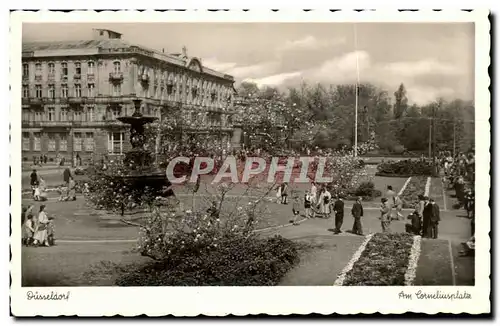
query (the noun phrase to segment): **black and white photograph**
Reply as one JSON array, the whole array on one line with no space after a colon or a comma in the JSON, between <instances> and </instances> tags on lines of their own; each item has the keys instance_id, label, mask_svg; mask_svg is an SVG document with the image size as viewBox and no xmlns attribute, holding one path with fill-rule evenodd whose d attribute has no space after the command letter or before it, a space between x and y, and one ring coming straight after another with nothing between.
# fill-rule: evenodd
<instances>
[{"instance_id":1,"label":"black and white photograph","mask_svg":"<svg viewBox=\"0 0 500 326\"><path fill-rule=\"evenodd\" d=\"M66 301L78 313L79 291L100 291L84 300L95 300L96 306L84 308L87 314L122 308L103 291L163 291L219 291L252 290L252 303L268 302L266 313L272 312L271 296L302 300L323 289L322 301L353 291L359 300L365 290L381 299L412 310L410 303L437 312L489 312L490 237L489 202L490 180L490 97L488 89L489 32L488 11L460 11L417 13L411 16L373 12L373 19L347 20L290 20L234 21L227 12L212 21L182 20L179 15L137 13L137 22L118 12L109 15L109 21L91 13L53 13L53 21L36 12L13 15L17 40L11 50L11 91L12 283L11 294L19 315L67 309L60 306L29 311L25 307ZM279 313L297 313L284 303L275 309ZM154 300L139 295L134 300ZM180 297L179 302L189 303L189 298ZM164 314L176 313L166 306ZM227 293L223 302L232 302Z\"/></svg>"}]
</instances>

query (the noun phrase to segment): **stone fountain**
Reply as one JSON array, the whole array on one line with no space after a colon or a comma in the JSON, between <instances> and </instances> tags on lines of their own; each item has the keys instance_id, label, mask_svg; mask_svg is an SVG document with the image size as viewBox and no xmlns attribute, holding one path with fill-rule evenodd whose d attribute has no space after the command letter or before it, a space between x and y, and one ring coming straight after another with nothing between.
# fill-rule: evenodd
<instances>
[{"instance_id":1,"label":"stone fountain","mask_svg":"<svg viewBox=\"0 0 500 326\"><path fill-rule=\"evenodd\" d=\"M158 196L169 196L174 194L171 191L165 192L164 188L171 185L166 176L166 171L159 170L154 164L154 157L152 153L145 148L145 140L144 130L145 125L154 122L158 118L145 116L140 111L142 100L138 99L133 101L135 111L131 116L127 116L116 118L121 122L130 125L130 141L132 148L126 153L123 161L125 168L125 173L117 177L122 179L129 187L138 190L147 188Z\"/></svg>"}]
</instances>

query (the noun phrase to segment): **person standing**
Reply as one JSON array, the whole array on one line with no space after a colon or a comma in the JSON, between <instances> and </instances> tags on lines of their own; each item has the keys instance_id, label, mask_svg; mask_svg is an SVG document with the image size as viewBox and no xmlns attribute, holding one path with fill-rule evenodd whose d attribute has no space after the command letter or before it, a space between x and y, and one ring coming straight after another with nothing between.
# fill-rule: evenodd
<instances>
[{"instance_id":1,"label":"person standing","mask_svg":"<svg viewBox=\"0 0 500 326\"><path fill-rule=\"evenodd\" d=\"M354 225L353 223L352 233L355 234L359 235L363 235L361 220L361 217L363 217L362 197L358 197L352 208L351 212L354 219Z\"/></svg>"},{"instance_id":2,"label":"person standing","mask_svg":"<svg viewBox=\"0 0 500 326\"><path fill-rule=\"evenodd\" d=\"M310 193L312 201L311 202L314 206L317 202L317 187L314 181L311 184L311 188Z\"/></svg>"},{"instance_id":3,"label":"person standing","mask_svg":"<svg viewBox=\"0 0 500 326\"><path fill-rule=\"evenodd\" d=\"M30 175L30 184L32 188L32 193L34 197L35 191L36 186L38 186L38 177L37 170L35 169L33 169L32 173Z\"/></svg>"},{"instance_id":4,"label":"person standing","mask_svg":"<svg viewBox=\"0 0 500 326\"><path fill-rule=\"evenodd\" d=\"M381 204L380 208L381 216L380 218L381 222L382 232L387 233L385 232L390 232L391 216L391 207L389 203L388 205L388 199L386 198L382 198L381 200Z\"/></svg>"},{"instance_id":5,"label":"person standing","mask_svg":"<svg viewBox=\"0 0 500 326\"><path fill-rule=\"evenodd\" d=\"M48 239L48 234L47 227L49 223L49 220L47 215L45 211L45 205L41 205L35 229L34 240L33 244L36 245L44 245L48 247L49 246Z\"/></svg>"},{"instance_id":6,"label":"person standing","mask_svg":"<svg viewBox=\"0 0 500 326\"><path fill-rule=\"evenodd\" d=\"M431 227L430 229L431 223L431 217L433 208L430 204L429 198L426 195L424 198L425 204L424 202L423 219L423 225L422 236L425 238L431 238Z\"/></svg>"},{"instance_id":7,"label":"person standing","mask_svg":"<svg viewBox=\"0 0 500 326\"><path fill-rule=\"evenodd\" d=\"M390 216L392 219L392 209L396 206L395 203L395 198L396 194L391 185L387 186L387 194L386 192L387 204L389 205L391 209L391 216Z\"/></svg>"},{"instance_id":8,"label":"person standing","mask_svg":"<svg viewBox=\"0 0 500 326\"><path fill-rule=\"evenodd\" d=\"M294 216L294 217L290 222L294 225L298 225L297 218L299 217L300 213L300 206L299 197L296 195L291 194L293 195L292 212Z\"/></svg>"},{"instance_id":9,"label":"person standing","mask_svg":"<svg viewBox=\"0 0 500 326\"><path fill-rule=\"evenodd\" d=\"M324 218L328 218L331 212L330 207L331 196L330 192L325 188L327 187L323 187L320 192L319 199L318 197L319 205L319 209L320 213L323 217Z\"/></svg>"},{"instance_id":10,"label":"person standing","mask_svg":"<svg viewBox=\"0 0 500 326\"><path fill-rule=\"evenodd\" d=\"M280 187L281 199L281 203L287 205L288 203L288 186L287 182L283 182Z\"/></svg>"},{"instance_id":11,"label":"person standing","mask_svg":"<svg viewBox=\"0 0 500 326\"><path fill-rule=\"evenodd\" d=\"M440 211L439 206L435 203L434 199L430 199L430 201L429 205L431 206L430 225L429 224L430 230L430 235L432 239L437 239L438 237L438 227L440 220Z\"/></svg>"},{"instance_id":12,"label":"person standing","mask_svg":"<svg viewBox=\"0 0 500 326\"><path fill-rule=\"evenodd\" d=\"M71 172L69 168L68 166L67 169L66 167L63 173L63 180L67 187L68 185L69 187L69 183L71 176L72 178Z\"/></svg>"},{"instance_id":13,"label":"person standing","mask_svg":"<svg viewBox=\"0 0 500 326\"><path fill-rule=\"evenodd\" d=\"M344 211L344 203L341 197L342 196L337 196L337 198L333 206L334 206L333 209L335 213L335 226L334 233L337 234L342 233L341 228L343 223Z\"/></svg>"},{"instance_id":14,"label":"person standing","mask_svg":"<svg viewBox=\"0 0 500 326\"><path fill-rule=\"evenodd\" d=\"M306 218L312 218L312 209L311 211L312 203L312 197L309 191L306 191L306 193L304 197L304 206L305 214Z\"/></svg>"}]
</instances>

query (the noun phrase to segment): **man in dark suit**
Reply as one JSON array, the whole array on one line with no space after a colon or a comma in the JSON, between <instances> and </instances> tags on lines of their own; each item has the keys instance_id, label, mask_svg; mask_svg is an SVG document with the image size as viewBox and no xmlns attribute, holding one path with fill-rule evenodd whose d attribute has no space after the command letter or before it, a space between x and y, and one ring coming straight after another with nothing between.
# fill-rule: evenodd
<instances>
[{"instance_id":1,"label":"man in dark suit","mask_svg":"<svg viewBox=\"0 0 500 326\"><path fill-rule=\"evenodd\" d=\"M430 224L433 207L430 203L429 199L426 195L424 198L423 223L422 237L426 238L430 238L431 236L431 230L430 228L431 224Z\"/></svg>"},{"instance_id":2,"label":"man in dark suit","mask_svg":"<svg viewBox=\"0 0 500 326\"><path fill-rule=\"evenodd\" d=\"M353 223L352 233L355 234L359 235L363 235L362 227L361 222L361 218L363 215L363 207L361 203L362 201L362 197L358 197L352 208L351 212L354 219L354 225Z\"/></svg>"},{"instance_id":3,"label":"man in dark suit","mask_svg":"<svg viewBox=\"0 0 500 326\"><path fill-rule=\"evenodd\" d=\"M344 211L344 203L341 197L342 196L337 196L337 199L334 204L335 220L335 228L334 233L337 234L342 233L341 228L343 223Z\"/></svg>"},{"instance_id":4,"label":"man in dark suit","mask_svg":"<svg viewBox=\"0 0 500 326\"><path fill-rule=\"evenodd\" d=\"M431 212L430 219L430 237L434 239L438 239L438 227L440 219L440 211L439 206L435 203L434 199L430 199Z\"/></svg>"}]
</instances>

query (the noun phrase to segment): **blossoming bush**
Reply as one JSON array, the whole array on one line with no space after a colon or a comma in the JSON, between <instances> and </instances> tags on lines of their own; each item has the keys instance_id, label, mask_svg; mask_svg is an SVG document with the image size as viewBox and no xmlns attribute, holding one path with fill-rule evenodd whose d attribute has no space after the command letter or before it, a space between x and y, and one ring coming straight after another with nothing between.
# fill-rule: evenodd
<instances>
[{"instance_id":1,"label":"blossoming bush","mask_svg":"<svg viewBox=\"0 0 500 326\"><path fill-rule=\"evenodd\" d=\"M346 275L343 285L348 286L365 286L369 285L380 286L401 286L405 285L405 277L413 244L413 235L406 233L379 233L374 235L367 245L360 257L353 267Z\"/></svg>"},{"instance_id":2,"label":"blossoming bush","mask_svg":"<svg viewBox=\"0 0 500 326\"><path fill-rule=\"evenodd\" d=\"M214 197L214 205L207 211L182 211L174 204L168 204L162 208L158 206L145 219L141 227L138 244L138 250L144 256L152 258L152 262L129 271L117 279L116 284L122 286L189 285L197 286L206 285L275 285L287 271L299 261L299 245L282 237L264 238L260 237L254 232L254 228L265 206L264 200L266 193L261 198L227 210L220 209L231 186L223 183L217 188L218 192Z\"/></svg>"}]
</instances>

